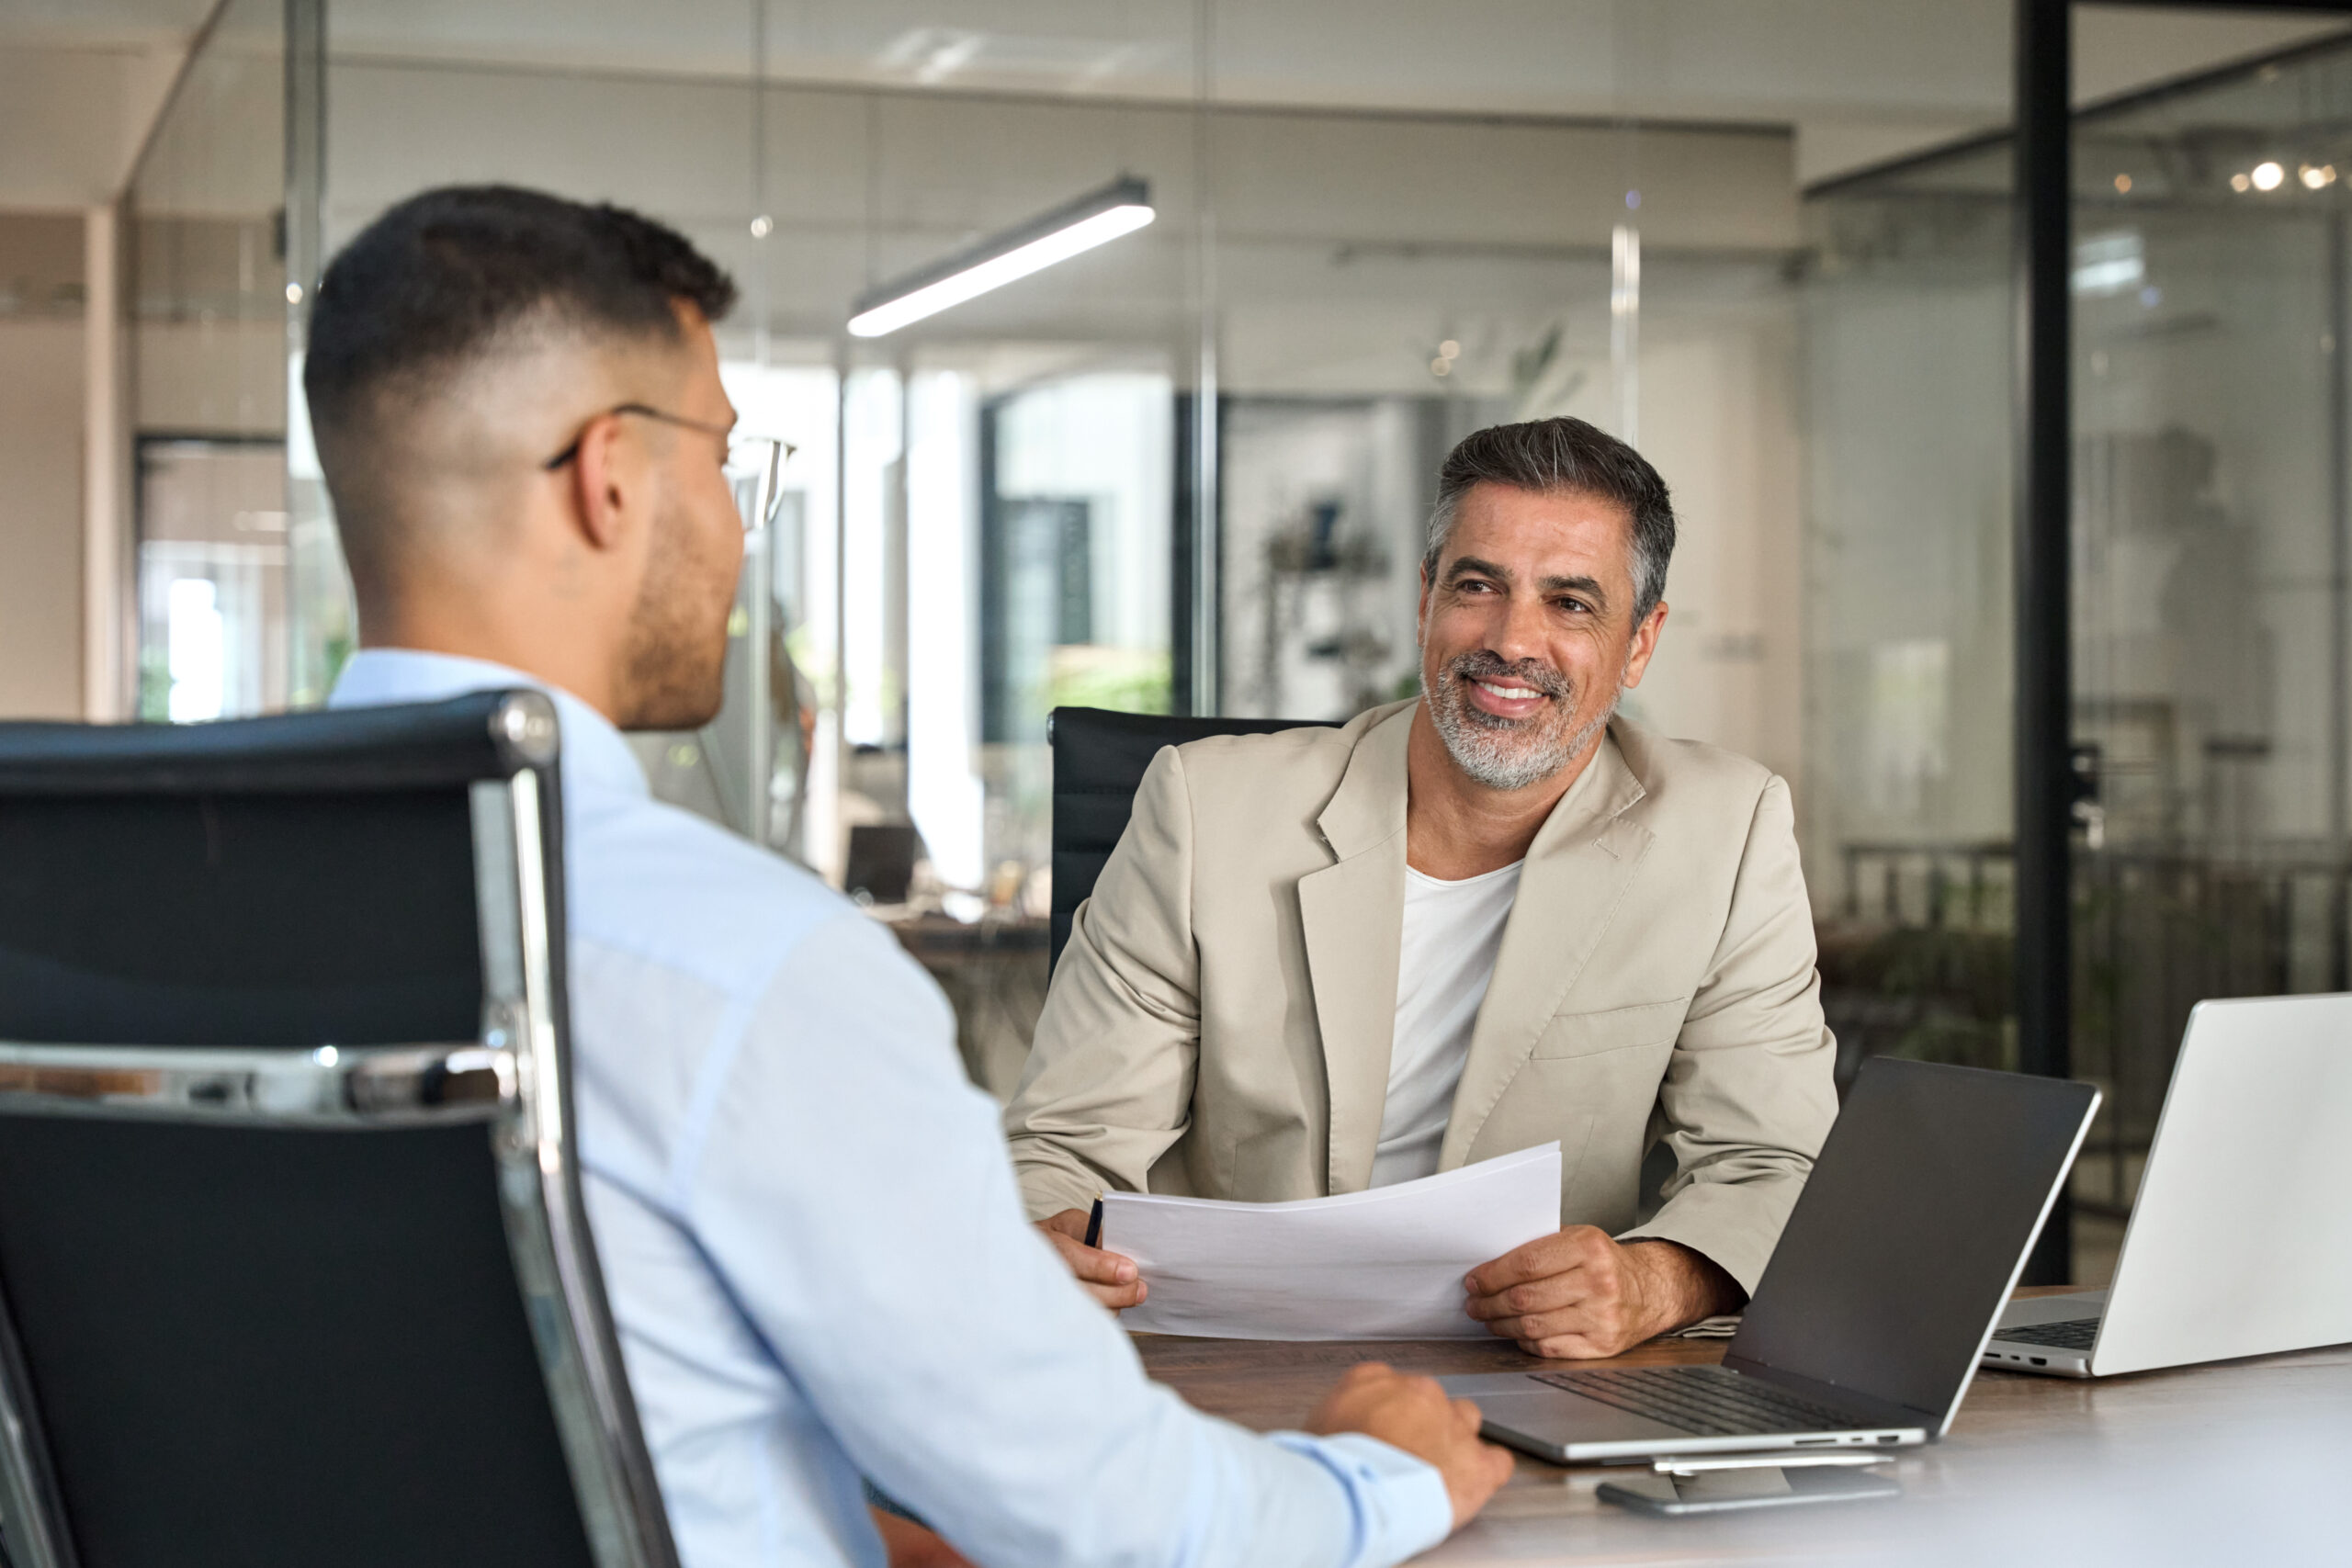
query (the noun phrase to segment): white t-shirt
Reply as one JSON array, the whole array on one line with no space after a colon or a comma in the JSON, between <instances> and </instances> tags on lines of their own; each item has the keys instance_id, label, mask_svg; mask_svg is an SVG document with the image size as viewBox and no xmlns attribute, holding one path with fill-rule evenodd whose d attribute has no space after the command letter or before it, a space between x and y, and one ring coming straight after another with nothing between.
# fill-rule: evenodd
<instances>
[{"instance_id":1,"label":"white t-shirt","mask_svg":"<svg viewBox=\"0 0 2352 1568\"><path fill-rule=\"evenodd\" d=\"M1371 1181L1374 1188L1435 1174L1452 1103L1520 882L1522 861L1465 880L1443 881L1407 868L1394 1032L1386 1097Z\"/></svg>"}]
</instances>

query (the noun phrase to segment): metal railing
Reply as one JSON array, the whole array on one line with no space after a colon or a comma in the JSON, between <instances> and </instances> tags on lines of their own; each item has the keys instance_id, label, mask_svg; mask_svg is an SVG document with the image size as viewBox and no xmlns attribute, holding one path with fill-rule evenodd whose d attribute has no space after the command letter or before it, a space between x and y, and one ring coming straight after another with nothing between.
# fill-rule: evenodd
<instances>
[{"instance_id":1,"label":"metal railing","mask_svg":"<svg viewBox=\"0 0 2352 1568\"><path fill-rule=\"evenodd\" d=\"M2083 1190L2076 1201L2088 1212L2128 1213L2189 1010L2202 998L2352 989L2352 852L2336 843L2284 841L2223 851L2189 847L2075 849L2072 863L2073 1064L2077 1076L2100 1083L2108 1100L2084 1155L2085 1176L2103 1177L2104 1197ZM1996 1068L2015 1068L2013 851L2006 842L1859 841L1840 846L1841 882L1836 913L1819 923L1825 1008L1839 1038L1841 1078L1870 1054L1896 1054Z\"/></svg>"}]
</instances>

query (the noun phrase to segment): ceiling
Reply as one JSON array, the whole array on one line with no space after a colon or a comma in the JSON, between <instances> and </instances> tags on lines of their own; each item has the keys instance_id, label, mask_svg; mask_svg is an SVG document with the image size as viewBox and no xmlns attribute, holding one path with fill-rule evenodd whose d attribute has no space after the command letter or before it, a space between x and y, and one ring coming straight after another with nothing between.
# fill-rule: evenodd
<instances>
[{"instance_id":1,"label":"ceiling","mask_svg":"<svg viewBox=\"0 0 2352 1568\"><path fill-rule=\"evenodd\" d=\"M637 75L749 76L757 36L771 79L1120 99L1183 100L1201 93L1236 104L1758 124L1790 128L1801 184L2002 122L2007 117L2009 0L328 0L331 49L345 61L419 59ZM210 8L206 0L0 0L0 208L62 209L106 199L120 185L193 35ZM2298 15L2097 6L2078 19L2077 96L2094 99L2338 28L2343 20Z\"/></svg>"}]
</instances>

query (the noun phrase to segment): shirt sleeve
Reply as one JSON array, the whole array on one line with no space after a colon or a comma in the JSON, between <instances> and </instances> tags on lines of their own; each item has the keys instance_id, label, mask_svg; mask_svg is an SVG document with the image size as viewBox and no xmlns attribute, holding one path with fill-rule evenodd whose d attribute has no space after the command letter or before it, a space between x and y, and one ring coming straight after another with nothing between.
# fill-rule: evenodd
<instances>
[{"instance_id":1,"label":"shirt sleeve","mask_svg":"<svg viewBox=\"0 0 2352 1568\"><path fill-rule=\"evenodd\" d=\"M684 1189L685 1219L749 1320L854 1464L984 1568L1019 1563L1390 1565L1438 1542L1451 1530L1451 1503L1435 1469L1369 1437L1257 1436L1194 1411L1148 1379L1116 1321L1084 1293L1024 1217L991 1102L962 1078L949 1010L928 977L870 920L846 913L797 942L744 1021Z\"/></svg>"}]
</instances>

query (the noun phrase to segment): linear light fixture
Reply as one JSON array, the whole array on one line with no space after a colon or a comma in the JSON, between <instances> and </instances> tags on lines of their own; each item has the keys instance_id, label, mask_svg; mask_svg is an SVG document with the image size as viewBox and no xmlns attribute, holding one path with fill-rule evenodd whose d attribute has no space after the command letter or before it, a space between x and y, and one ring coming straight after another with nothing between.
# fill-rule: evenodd
<instances>
[{"instance_id":1,"label":"linear light fixture","mask_svg":"<svg viewBox=\"0 0 2352 1568\"><path fill-rule=\"evenodd\" d=\"M853 335L870 338L882 336L1149 224L1156 217L1146 181L1126 176L925 268L870 290L854 303L847 329Z\"/></svg>"}]
</instances>

